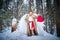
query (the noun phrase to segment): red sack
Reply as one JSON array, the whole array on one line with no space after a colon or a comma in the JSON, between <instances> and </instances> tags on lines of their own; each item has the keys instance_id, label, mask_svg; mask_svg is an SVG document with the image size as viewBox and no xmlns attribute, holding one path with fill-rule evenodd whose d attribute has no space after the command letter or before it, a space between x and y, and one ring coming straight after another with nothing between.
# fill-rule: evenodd
<instances>
[{"instance_id":1,"label":"red sack","mask_svg":"<svg viewBox=\"0 0 60 40\"><path fill-rule=\"evenodd\" d=\"M37 18L37 22L43 22L44 20L44 19L40 14Z\"/></svg>"}]
</instances>

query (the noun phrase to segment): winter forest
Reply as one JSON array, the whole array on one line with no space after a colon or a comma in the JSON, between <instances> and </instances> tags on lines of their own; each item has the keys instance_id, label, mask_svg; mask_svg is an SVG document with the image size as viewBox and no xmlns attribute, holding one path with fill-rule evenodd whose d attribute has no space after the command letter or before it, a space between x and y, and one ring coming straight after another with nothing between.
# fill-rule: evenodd
<instances>
[{"instance_id":1,"label":"winter forest","mask_svg":"<svg viewBox=\"0 0 60 40\"><path fill-rule=\"evenodd\" d=\"M58 13L60 13L59 9L60 11L60 0L0 0L0 40L60 40L60 14ZM36 27L37 30L36 31L38 35L33 35L33 31L31 32L32 34L32 36L26 36L28 35L27 32L29 30L27 25L28 25L26 21L24 20L28 17L26 17L30 12L31 10L32 12L35 16L39 14L42 15L43 19L43 22L37 22L37 18L34 22L36 23L37 29ZM14 23L16 23L16 27L14 28L13 28L12 24L13 26Z\"/></svg>"}]
</instances>

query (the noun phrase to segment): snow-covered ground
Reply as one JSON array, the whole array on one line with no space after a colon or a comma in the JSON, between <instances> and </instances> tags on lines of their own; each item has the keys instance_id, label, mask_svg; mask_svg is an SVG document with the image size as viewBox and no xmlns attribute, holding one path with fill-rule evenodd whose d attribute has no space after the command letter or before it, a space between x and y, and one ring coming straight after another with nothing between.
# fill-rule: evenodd
<instances>
[{"instance_id":1,"label":"snow-covered ground","mask_svg":"<svg viewBox=\"0 0 60 40\"><path fill-rule=\"evenodd\" d=\"M37 27L39 35L37 36L29 36L29 38L26 34L27 22L26 24L25 17L27 14L23 16L19 21L16 31L12 32L11 31L11 27L8 28L8 26L4 31L3 29L3 33L0 33L0 40L60 40L60 38L59 38L48 33L43 30L43 26L44 26L43 22L40 23L36 21L37 26L38 28Z\"/></svg>"}]
</instances>

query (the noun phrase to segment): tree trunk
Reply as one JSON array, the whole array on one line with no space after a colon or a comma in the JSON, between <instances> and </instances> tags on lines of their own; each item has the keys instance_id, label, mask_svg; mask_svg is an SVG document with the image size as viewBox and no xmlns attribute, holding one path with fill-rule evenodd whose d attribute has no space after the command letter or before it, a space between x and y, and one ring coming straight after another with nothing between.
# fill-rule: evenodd
<instances>
[{"instance_id":1,"label":"tree trunk","mask_svg":"<svg viewBox=\"0 0 60 40\"><path fill-rule=\"evenodd\" d=\"M60 36L60 23L59 12L58 1L60 0L55 0L54 3L55 8L56 18L56 24L57 32L57 36Z\"/></svg>"},{"instance_id":2,"label":"tree trunk","mask_svg":"<svg viewBox=\"0 0 60 40\"><path fill-rule=\"evenodd\" d=\"M42 0L36 0L36 2L37 14L40 12L40 7Z\"/></svg>"},{"instance_id":3,"label":"tree trunk","mask_svg":"<svg viewBox=\"0 0 60 40\"><path fill-rule=\"evenodd\" d=\"M33 6L33 0L30 0L29 3L30 11L32 11L31 7Z\"/></svg>"},{"instance_id":4,"label":"tree trunk","mask_svg":"<svg viewBox=\"0 0 60 40\"><path fill-rule=\"evenodd\" d=\"M49 15L49 20L50 20L50 23L49 23L50 25L49 24L50 32L52 34L54 33L52 32L53 30L52 31L53 23L52 20L54 20L52 18L53 13L52 13L52 9L51 6L53 6L51 5L51 0L46 0L47 3L47 9L49 14L48 15ZM51 23L51 24L50 24Z\"/></svg>"}]
</instances>

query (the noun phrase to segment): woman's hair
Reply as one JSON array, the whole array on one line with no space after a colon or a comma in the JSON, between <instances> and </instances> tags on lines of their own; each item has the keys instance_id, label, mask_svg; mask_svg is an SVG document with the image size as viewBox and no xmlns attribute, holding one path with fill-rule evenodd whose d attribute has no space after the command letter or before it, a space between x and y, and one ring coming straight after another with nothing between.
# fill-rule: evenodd
<instances>
[{"instance_id":1,"label":"woman's hair","mask_svg":"<svg viewBox=\"0 0 60 40\"><path fill-rule=\"evenodd\" d=\"M32 9L31 11L30 9L29 13L32 12L33 13Z\"/></svg>"}]
</instances>

